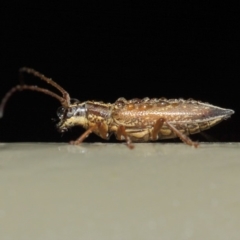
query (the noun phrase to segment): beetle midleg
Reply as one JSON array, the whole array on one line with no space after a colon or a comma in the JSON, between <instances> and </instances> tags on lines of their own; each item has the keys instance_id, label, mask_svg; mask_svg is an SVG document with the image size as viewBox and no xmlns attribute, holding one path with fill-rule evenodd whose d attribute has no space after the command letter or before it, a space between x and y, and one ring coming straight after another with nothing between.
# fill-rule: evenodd
<instances>
[{"instance_id":1,"label":"beetle midleg","mask_svg":"<svg viewBox=\"0 0 240 240\"><path fill-rule=\"evenodd\" d=\"M99 131L95 133L101 137L101 138L105 139L109 139L108 128L109 127L105 124L100 122L98 123L97 124L98 128L95 130Z\"/></svg>"},{"instance_id":2,"label":"beetle midleg","mask_svg":"<svg viewBox=\"0 0 240 240\"><path fill-rule=\"evenodd\" d=\"M172 124L165 120L166 121L164 121L167 126L180 138L183 142L191 146L198 147L198 143L191 140L189 137L182 133L172 125Z\"/></svg>"},{"instance_id":3,"label":"beetle midleg","mask_svg":"<svg viewBox=\"0 0 240 240\"><path fill-rule=\"evenodd\" d=\"M124 126L120 125L117 129L116 136L118 140L122 140L122 136L125 138L127 146L131 149L135 148L134 147L134 145L132 143L131 139L127 134Z\"/></svg>"}]
</instances>

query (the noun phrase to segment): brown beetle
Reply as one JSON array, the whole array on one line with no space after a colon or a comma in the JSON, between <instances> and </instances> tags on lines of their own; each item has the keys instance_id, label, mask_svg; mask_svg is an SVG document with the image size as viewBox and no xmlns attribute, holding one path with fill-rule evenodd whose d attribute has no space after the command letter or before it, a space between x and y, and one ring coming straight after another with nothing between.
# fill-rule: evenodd
<instances>
[{"instance_id":1,"label":"brown beetle","mask_svg":"<svg viewBox=\"0 0 240 240\"><path fill-rule=\"evenodd\" d=\"M24 67L19 70L21 73L25 72L33 75L53 86L61 92L62 96L46 89L30 85L18 85L12 88L4 97L0 106L0 117L2 117L6 103L12 94L17 91L28 90L40 92L51 96L59 100L62 106L56 111L60 121L57 125L59 132L65 132L69 128L80 125L87 130L76 140L70 142L73 144L80 144L89 134L93 132L104 139L108 139L113 132L118 140L125 140L129 148L133 148L132 142L141 142L154 141L160 139L166 139L179 137L186 144L197 147L198 143L191 140L187 135L198 133L207 129L230 117L234 112L233 110L221 108L210 104L194 100L172 99L159 98L153 99L148 98L127 100L123 98L119 98L115 103L107 103L92 101L79 102L78 100L70 99L69 93L51 79L46 77L33 69Z\"/></svg>"}]
</instances>

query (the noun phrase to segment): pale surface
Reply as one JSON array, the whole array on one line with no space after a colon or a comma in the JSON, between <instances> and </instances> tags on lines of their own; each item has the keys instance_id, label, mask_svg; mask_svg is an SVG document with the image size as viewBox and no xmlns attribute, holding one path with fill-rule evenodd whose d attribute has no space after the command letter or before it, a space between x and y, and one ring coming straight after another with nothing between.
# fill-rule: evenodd
<instances>
[{"instance_id":1,"label":"pale surface","mask_svg":"<svg viewBox=\"0 0 240 240\"><path fill-rule=\"evenodd\" d=\"M167 144L157 143L135 144L135 150L130 150L123 144L84 144L80 146L73 146L66 144L7 144L1 143L0 148L0 240L51 240L74 239L93 240L143 240L202 239L227 240L240 239L240 143L214 144L201 144L199 148L195 149L183 144Z\"/></svg>"}]
</instances>

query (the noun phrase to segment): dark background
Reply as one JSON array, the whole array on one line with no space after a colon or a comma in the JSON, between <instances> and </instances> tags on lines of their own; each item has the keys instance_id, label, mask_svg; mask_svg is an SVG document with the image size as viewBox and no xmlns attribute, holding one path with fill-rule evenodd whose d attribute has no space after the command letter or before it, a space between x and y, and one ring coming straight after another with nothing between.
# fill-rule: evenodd
<instances>
[{"instance_id":1,"label":"dark background","mask_svg":"<svg viewBox=\"0 0 240 240\"><path fill-rule=\"evenodd\" d=\"M235 115L206 132L211 137L207 140L226 141L240 141L240 107L239 103L240 89L239 85L240 73L240 35L239 5L212 5L195 2L191 5L182 5L182 3L166 3L140 2L124 1L108 4L101 1L95 2L83 1L74 6L61 1L56 4L42 2L36 3L10 2L1 5L0 12L0 24L1 30L0 39L1 55L0 53L1 70L0 98L12 87L18 83L18 69L23 66L28 66L37 70L52 78L66 89L73 98L77 98L82 101L89 100L102 100L108 102L113 102L119 97L132 98L155 97L178 98L191 98L235 110ZM0 141L66 141L76 138L84 131L80 128L74 129L63 136L55 130L55 123L50 118L56 118L56 110L59 106L59 102L48 96L38 93L25 91L21 93L16 93L7 104L4 118L0 120ZM50 87L34 77L26 76L25 82L34 85ZM99 137L91 136L87 141L102 141ZM195 140L206 140L201 135L191 137Z\"/></svg>"}]
</instances>

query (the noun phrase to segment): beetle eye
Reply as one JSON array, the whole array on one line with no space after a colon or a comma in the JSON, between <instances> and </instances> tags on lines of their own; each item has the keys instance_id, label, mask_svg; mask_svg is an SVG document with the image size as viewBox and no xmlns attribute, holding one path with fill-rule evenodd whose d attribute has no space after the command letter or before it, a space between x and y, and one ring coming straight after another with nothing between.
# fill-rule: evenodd
<instances>
[{"instance_id":1,"label":"beetle eye","mask_svg":"<svg viewBox=\"0 0 240 240\"><path fill-rule=\"evenodd\" d=\"M70 107L69 109L68 107L67 113L67 117L71 117L75 114L76 110L76 108L74 107Z\"/></svg>"},{"instance_id":2,"label":"beetle eye","mask_svg":"<svg viewBox=\"0 0 240 240\"><path fill-rule=\"evenodd\" d=\"M63 107L59 107L57 111L57 116L61 119L62 119L65 112L65 108Z\"/></svg>"}]
</instances>

